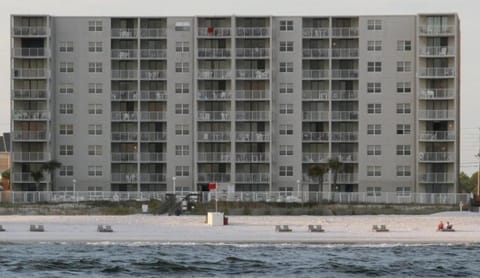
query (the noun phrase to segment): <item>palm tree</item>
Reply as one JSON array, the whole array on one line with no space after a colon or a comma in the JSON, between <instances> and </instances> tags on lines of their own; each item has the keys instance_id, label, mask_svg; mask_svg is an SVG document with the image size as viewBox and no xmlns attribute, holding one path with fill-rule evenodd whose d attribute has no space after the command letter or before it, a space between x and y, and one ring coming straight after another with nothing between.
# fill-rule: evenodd
<instances>
[{"instance_id":1,"label":"palm tree","mask_svg":"<svg viewBox=\"0 0 480 278\"><path fill-rule=\"evenodd\" d=\"M328 166L331 171L332 171L333 175L333 181L332 185L334 189L336 188L338 172L342 169L343 165L339 160L338 158L332 158L328 160Z\"/></svg>"},{"instance_id":2,"label":"palm tree","mask_svg":"<svg viewBox=\"0 0 480 278\"><path fill-rule=\"evenodd\" d=\"M324 165L314 165L308 169L308 175L311 177L318 177L319 181L319 191L322 191L323 193L323 178L324 174L328 172L328 168Z\"/></svg>"},{"instance_id":3,"label":"palm tree","mask_svg":"<svg viewBox=\"0 0 480 278\"><path fill-rule=\"evenodd\" d=\"M50 175L51 191L54 191L53 181L54 179L54 173L57 168L60 168L62 164L59 162L55 160L51 160L47 162L46 162L42 165L41 169L49 173Z\"/></svg>"},{"instance_id":4,"label":"palm tree","mask_svg":"<svg viewBox=\"0 0 480 278\"><path fill-rule=\"evenodd\" d=\"M33 170L35 171L30 171L30 173L32 177L36 184L36 190L38 191L40 190L39 185L40 181L44 178L43 171L41 170Z\"/></svg>"},{"instance_id":5,"label":"palm tree","mask_svg":"<svg viewBox=\"0 0 480 278\"><path fill-rule=\"evenodd\" d=\"M4 186L4 190L10 190L10 169L7 169L1 173L2 180L5 182L2 182L2 186Z\"/></svg>"}]
</instances>

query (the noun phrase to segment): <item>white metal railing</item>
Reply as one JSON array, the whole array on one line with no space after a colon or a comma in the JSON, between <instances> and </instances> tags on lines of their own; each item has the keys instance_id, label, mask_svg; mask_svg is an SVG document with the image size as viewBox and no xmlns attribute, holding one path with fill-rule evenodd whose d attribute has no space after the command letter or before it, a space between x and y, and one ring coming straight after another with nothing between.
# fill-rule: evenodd
<instances>
[{"instance_id":1,"label":"white metal railing","mask_svg":"<svg viewBox=\"0 0 480 278\"><path fill-rule=\"evenodd\" d=\"M114 172L111 174L112 182L119 183L136 183L138 180L138 176L136 172Z\"/></svg>"},{"instance_id":2,"label":"white metal railing","mask_svg":"<svg viewBox=\"0 0 480 278\"><path fill-rule=\"evenodd\" d=\"M332 120L348 121L353 120L358 120L358 111L332 111Z\"/></svg>"},{"instance_id":3,"label":"white metal railing","mask_svg":"<svg viewBox=\"0 0 480 278\"><path fill-rule=\"evenodd\" d=\"M14 57L44 57L48 55L48 49L44 48L14 48Z\"/></svg>"},{"instance_id":4,"label":"white metal railing","mask_svg":"<svg viewBox=\"0 0 480 278\"><path fill-rule=\"evenodd\" d=\"M453 152L419 152L418 157L419 157L419 161L424 162L445 162L443 161L449 162L453 162L455 158L455 153Z\"/></svg>"},{"instance_id":5,"label":"white metal railing","mask_svg":"<svg viewBox=\"0 0 480 278\"><path fill-rule=\"evenodd\" d=\"M112 79L137 79L138 75L138 70L134 69L136 70L112 70Z\"/></svg>"},{"instance_id":6,"label":"white metal railing","mask_svg":"<svg viewBox=\"0 0 480 278\"><path fill-rule=\"evenodd\" d=\"M358 141L358 133L356 132L331 132L331 141L334 142L353 142Z\"/></svg>"},{"instance_id":7,"label":"white metal railing","mask_svg":"<svg viewBox=\"0 0 480 278\"><path fill-rule=\"evenodd\" d=\"M165 79L167 74L166 75L166 70L141 70L140 73L140 75L142 79L150 80Z\"/></svg>"},{"instance_id":8,"label":"white metal railing","mask_svg":"<svg viewBox=\"0 0 480 278\"><path fill-rule=\"evenodd\" d=\"M16 36L45 36L47 35L48 27L44 26L15 26L13 29L13 34Z\"/></svg>"},{"instance_id":9,"label":"white metal railing","mask_svg":"<svg viewBox=\"0 0 480 278\"><path fill-rule=\"evenodd\" d=\"M359 49L357 48L332 48L332 57L340 58L338 57L345 58L354 58L359 56Z\"/></svg>"},{"instance_id":10,"label":"white metal railing","mask_svg":"<svg viewBox=\"0 0 480 278\"><path fill-rule=\"evenodd\" d=\"M332 100L354 100L358 99L358 90L332 90Z\"/></svg>"},{"instance_id":11,"label":"white metal railing","mask_svg":"<svg viewBox=\"0 0 480 278\"><path fill-rule=\"evenodd\" d=\"M270 119L270 112L268 111L236 111L236 120L239 121L269 121Z\"/></svg>"},{"instance_id":12,"label":"white metal railing","mask_svg":"<svg viewBox=\"0 0 480 278\"><path fill-rule=\"evenodd\" d=\"M47 131L30 131L18 130L14 130L12 134L12 138L13 140L22 141L28 141L32 140L33 141L42 140L46 140L47 138Z\"/></svg>"},{"instance_id":13,"label":"white metal railing","mask_svg":"<svg viewBox=\"0 0 480 278\"><path fill-rule=\"evenodd\" d=\"M222 90L199 90L197 95L197 99L200 100L227 100L231 99L232 94L230 91Z\"/></svg>"},{"instance_id":14,"label":"white metal railing","mask_svg":"<svg viewBox=\"0 0 480 278\"><path fill-rule=\"evenodd\" d=\"M303 90L302 94L302 98L305 100L328 100L329 91L327 90Z\"/></svg>"},{"instance_id":15,"label":"white metal railing","mask_svg":"<svg viewBox=\"0 0 480 278\"><path fill-rule=\"evenodd\" d=\"M140 133L140 137L141 141L151 142L160 141L165 141L167 138L167 133L165 132L149 132L141 131Z\"/></svg>"},{"instance_id":16,"label":"white metal railing","mask_svg":"<svg viewBox=\"0 0 480 278\"><path fill-rule=\"evenodd\" d=\"M231 112L229 111L198 111L198 120L203 121L226 121L231 119Z\"/></svg>"},{"instance_id":17,"label":"white metal railing","mask_svg":"<svg viewBox=\"0 0 480 278\"><path fill-rule=\"evenodd\" d=\"M198 152L197 155L197 160L200 162L230 162L231 160L231 153L229 152Z\"/></svg>"},{"instance_id":18,"label":"white metal railing","mask_svg":"<svg viewBox=\"0 0 480 278\"><path fill-rule=\"evenodd\" d=\"M198 78L201 79L230 79L232 76L230 70L218 69L199 69L198 72Z\"/></svg>"},{"instance_id":19,"label":"white metal railing","mask_svg":"<svg viewBox=\"0 0 480 278\"><path fill-rule=\"evenodd\" d=\"M455 96L455 90L450 88L445 88L447 89L424 89L420 91L420 98L423 99L435 99L450 98L454 98Z\"/></svg>"},{"instance_id":20,"label":"white metal railing","mask_svg":"<svg viewBox=\"0 0 480 278\"><path fill-rule=\"evenodd\" d=\"M317 38L328 37L329 35L329 28L327 27L304 27L303 30L303 36L306 37L313 37Z\"/></svg>"},{"instance_id":21,"label":"white metal railing","mask_svg":"<svg viewBox=\"0 0 480 278\"><path fill-rule=\"evenodd\" d=\"M267 172L260 172L256 173L236 173L235 177L235 181L237 182L262 183L266 183L270 181L270 174Z\"/></svg>"},{"instance_id":22,"label":"white metal railing","mask_svg":"<svg viewBox=\"0 0 480 278\"><path fill-rule=\"evenodd\" d=\"M358 183L358 173L338 173L337 176L337 183ZM334 178L332 174L332 183Z\"/></svg>"},{"instance_id":23,"label":"white metal railing","mask_svg":"<svg viewBox=\"0 0 480 278\"><path fill-rule=\"evenodd\" d=\"M454 77L455 75L455 68L451 67L427 67L425 68L420 68L419 71L419 76L422 77Z\"/></svg>"},{"instance_id":24,"label":"white metal railing","mask_svg":"<svg viewBox=\"0 0 480 278\"><path fill-rule=\"evenodd\" d=\"M331 31L332 38L333 37L354 37L358 36L358 27L333 27Z\"/></svg>"},{"instance_id":25,"label":"white metal railing","mask_svg":"<svg viewBox=\"0 0 480 278\"><path fill-rule=\"evenodd\" d=\"M236 36L239 37L264 37L269 36L269 27L237 27L236 30Z\"/></svg>"},{"instance_id":26,"label":"white metal railing","mask_svg":"<svg viewBox=\"0 0 480 278\"><path fill-rule=\"evenodd\" d=\"M141 28L140 31L140 36L143 37L148 37L152 38L165 37L167 33L166 30L166 28Z\"/></svg>"},{"instance_id":27,"label":"white metal railing","mask_svg":"<svg viewBox=\"0 0 480 278\"><path fill-rule=\"evenodd\" d=\"M112 152L111 155L111 160L114 162L135 162L138 160L138 156L137 152Z\"/></svg>"},{"instance_id":28,"label":"white metal railing","mask_svg":"<svg viewBox=\"0 0 480 278\"><path fill-rule=\"evenodd\" d=\"M328 161L329 157L329 153L327 152L303 152L302 155L302 161L305 163L325 163Z\"/></svg>"},{"instance_id":29,"label":"white metal railing","mask_svg":"<svg viewBox=\"0 0 480 278\"><path fill-rule=\"evenodd\" d=\"M244 132L240 131L236 131L236 141L241 142L263 142L270 141L270 133L264 132L252 132L248 131Z\"/></svg>"},{"instance_id":30,"label":"white metal railing","mask_svg":"<svg viewBox=\"0 0 480 278\"><path fill-rule=\"evenodd\" d=\"M450 173L444 172L431 172L427 173L420 173L419 176L419 181L423 183L453 183L454 181L454 177L455 176Z\"/></svg>"},{"instance_id":31,"label":"white metal railing","mask_svg":"<svg viewBox=\"0 0 480 278\"><path fill-rule=\"evenodd\" d=\"M304 48L302 51L304 59L305 58L318 58L323 57L328 58L330 53L328 48Z\"/></svg>"},{"instance_id":32,"label":"white metal railing","mask_svg":"<svg viewBox=\"0 0 480 278\"><path fill-rule=\"evenodd\" d=\"M135 28L112 28L111 31L111 37L116 38L133 38L137 37L137 29Z\"/></svg>"},{"instance_id":33,"label":"white metal railing","mask_svg":"<svg viewBox=\"0 0 480 278\"><path fill-rule=\"evenodd\" d=\"M356 152L343 152L339 153L331 153L331 158L336 158L341 162L346 163L357 162L358 160L358 153Z\"/></svg>"},{"instance_id":34,"label":"white metal railing","mask_svg":"<svg viewBox=\"0 0 480 278\"><path fill-rule=\"evenodd\" d=\"M226 141L230 141L231 136L229 131L219 131L215 132L211 131L199 131L198 134L198 138L197 136L198 141L215 141L213 142L219 141L217 142Z\"/></svg>"},{"instance_id":35,"label":"white metal railing","mask_svg":"<svg viewBox=\"0 0 480 278\"><path fill-rule=\"evenodd\" d=\"M167 55L167 50L165 49L141 49L140 52L141 58L165 58Z\"/></svg>"},{"instance_id":36,"label":"white metal railing","mask_svg":"<svg viewBox=\"0 0 480 278\"><path fill-rule=\"evenodd\" d=\"M111 97L112 101L119 100L136 100L137 98L137 91L135 90L112 90L111 95Z\"/></svg>"},{"instance_id":37,"label":"white metal railing","mask_svg":"<svg viewBox=\"0 0 480 278\"><path fill-rule=\"evenodd\" d=\"M138 120L138 112L136 111L112 111L111 113L111 117L112 121L134 121Z\"/></svg>"},{"instance_id":38,"label":"white metal railing","mask_svg":"<svg viewBox=\"0 0 480 278\"><path fill-rule=\"evenodd\" d=\"M140 155L141 161L146 162L159 162L166 161L166 153L162 152L141 152Z\"/></svg>"},{"instance_id":39,"label":"white metal railing","mask_svg":"<svg viewBox=\"0 0 480 278\"><path fill-rule=\"evenodd\" d=\"M306 131L302 133L303 139L305 141L313 141L328 142L329 140L329 133L327 132L308 132Z\"/></svg>"},{"instance_id":40,"label":"white metal railing","mask_svg":"<svg viewBox=\"0 0 480 278\"><path fill-rule=\"evenodd\" d=\"M156 100L166 100L167 98L167 92L164 90L142 90L140 96L141 94L141 100L147 100L151 101Z\"/></svg>"},{"instance_id":41,"label":"white metal railing","mask_svg":"<svg viewBox=\"0 0 480 278\"><path fill-rule=\"evenodd\" d=\"M419 26L420 32L420 34L425 35L440 35L453 34L454 32L454 25L421 25Z\"/></svg>"},{"instance_id":42,"label":"white metal railing","mask_svg":"<svg viewBox=\"0 0 480 278\"><path fill-rule=\"evenodd\" d=\"M153 121L158 120L166 120L166 112L162 111L141 111L141 120Z\"/></svg>"},{"instance_id":43,"label":"white metal railing","mask_svg":"<svg viewBox=\"0 0 480 278\"><path fill-rule=\"evenodd\" d=\"M270 153L266 152L236 152L235 155L236 162L266 162L270 161Z\"/></svg>"},{"instance_id":44,"label":"white metal railing","mask_svg":"<svg viewBox=\"0 0 480 278\"><path fill-rule=\"evenodd\" d=\"M14 111L14 119L17 120L48 120L50 117L50 112L46 110L18 110Z\"/></svg>"},{"instance_id":45,"label":"white metal railing","mask_svg":"<svg viewBox=\"0 0 480 278\"><path fill-rule=\"evenodd\" d=\"M254 69L237 69L236 72L236 77L239 79L268 79L270 76L270 72L266 70Z\"/></svg>"},{"instance_id":46,"label":"white metal railing","mask_svg":"<svg viewBox=\"0 0 480 278\"><path fill-rule=\"evenodd\" d=\"M302 71L302 75L303 79L324 79L329 78L329 71L328 69L324 69L322 70L304 70Z\"/></svg>"},{"instance_id":47,"label":"white metal railing","mask_svg":"<svg viewBox=\"0 0 480 278\"><path fill-rule=\"evenodd\" d=\"M15 68L14 71L14 77L25 78L47 78L48 76L48 69L44 68Z\"/></svg>"},{"instance_id":48,"label":"white metal railing","mask_svg":"<svg viewBox=\"0 0 480 278\"><path fill-rule=\"evenodd\" d=\"M231 28L229 27L199 27L198 30L198 36L218 37L226 37L231 36Z\"/></svg>"},{"instance_id":49,"label":"white metal railing","mask_svg":"<svg viewBox=\"0 0 480 278\"><path fill-rule=\"evenodd\" d=\"M111 134L111 140L115 142L120 142L137 141L138 139L138 133L136 132L118 132L112 131Z\"/></svg>"},{"instance_id":50,"label":"white metal railing","mask_svg":"<svg viewBox=\"0 0 480 278\"><path fill-rule=\"evenodd\" d=\"M270 97L270 91L268 90L264 90L258 89L260 90L236 90L236 93L235 98L238 100L255 100L260 99L258 100L269 99Z\"/></svg>"},{"instance_id":51,"label":"white metal railing","mask_svg":"<svg viewBox=\"0 0 480 278\"><path fill-rule=\"evenodd\" d=\"M228 48L199 48L198 51L198 57L201 58L227 58L231 56L231 50Z\"/></svg>"},{"instance_id":52,"label":"white metal railing","mask_svg":"<svg viewBox=\"0 0 480 278\"><path fill-rule=\"evenodd\" d=\"M111 58L128 59L136 58L138 57L138 53L136 49L112 49L111 52Z\"/></svg>"},{"instance_id":53,"label":"white metal railing","mask_svg":"<svg viewBox=\"0 0 480 278\"><path fill-rule=\"evenodd\" d=\"M51 154L48 152L12 152L13 154L13 160L16 161L31 161L29 162L38 161L46 161L50 160Z\"/></svg>"},{"instance_id":54,"label":"white metal railing","mask_svg":"<svg viewBox=\"0 0 480 278\"><path fill-rule=\"evenodd\" d=\"M23 183L27 182L30 183L34 183L36 182L33 178L31 173L29 172L16 172L12 173L12 182L17 183ZM49 182L50 180L50 175L44 175L40 180L40 182Z\"/></svg>"},{"instance_id":55,"label":"white metal railing","mask_svg":"<svg viewBox=\"0 0 480 278\"><path fill-rule=\"evenodd\" d=\"M304 111L303 114L303 120L308 121L328 121L329 117L329 115L328 111Z\"/></svg>"},{"instance_id":56,"label":"white metal railing","mask_svg":"<svg viewBox=\"0 0 480 278\"><path fill-rule=\"evenodd\" d=\"M356 69L333 69L332 68L331 73L332 78L342 78L340 79L347 78L358 78L358 70Z\"/></svg>"},{"instance_id":57,"label":"white metal railing","mask_svg":"<svg viewBox=\"0 0 480 278\"><path fill-rule=\"evenodd\" d=\"M455 53L455 48L451 47L443 46L428 46L426 47L421 47L420 50L420 55L425 56L443 56L454 55Z\"/></svg>"},{"instance_id":58,"label":"white metal railing","mask_svg":"<svg viewBox=\"0 0 480 278\"><path fill-rule=\"evenodd\" d=\"M419 110L418 113L418 117L422 119L436 120L443 119L455 119L455 112L454 110L442 109L432 109L430 110Z\"/></svg>"},{"instance_id":59,"label":"white metal railing","mask_svg":"<svg viewBox=\"0 0 480 278\"><path fill-rule=\"evenodd\" d=\"M43 89L15 89L14 92L14 98L17 99L45 99L48 97L47 90Z\"/></svg>"},{"instance_id":60,"label":"white metal railing","mask_svg":"<svg viewBox=\"0 0 480 278\"><path fill-rule=\"evenodd\" d=\"M455 140L456 138L456 132L454 131L420 131L419 138L423 141L446 141Z\"/></svg>"},{"instance_id":61,"label":"white metal railing","mask_svg":"<svg viewBox=\"0 0 480 278\"><path fill-rule=\"evenodd\" d=\"M268 48L237 48L236 51L236 57L242 58L243 57L253 58L258 57L268 57L270 49Z\"/></svg>"},{"instance_id":62,"label":"white metal railing","mask_svg":"<svg viewBox=\"0 0 480 278\"><path fill-rule=\"evenodd\" d=\"M165 174L155 173L140 173L140 182L165 182L166 180L166 176Z\"/></svg>"},{"instance_id":63,"label":"white metal railing","mask_svg":"<svg viewBox=\"0 0 480 278\"><path fill-rule=\"evenodd\" d=\"M197 175L198 182L230 182L230 174L228 173L205 172L204 172L199 172Z\"/></svg>"}]
</instances>

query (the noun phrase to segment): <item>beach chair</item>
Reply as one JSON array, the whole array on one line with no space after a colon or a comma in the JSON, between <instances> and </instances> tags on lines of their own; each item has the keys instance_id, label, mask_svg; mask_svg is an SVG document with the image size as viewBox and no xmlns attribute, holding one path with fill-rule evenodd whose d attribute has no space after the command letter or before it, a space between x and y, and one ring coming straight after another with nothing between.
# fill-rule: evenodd
<instances>
[{"instance_id":1,"label":"beach chair","mask_svg":"<svg viewBox=\"0 0 480 278\"><path fill-rule=\"evenodd\" d=\"M113 232L113 228L112 230L111 225L110 225L101 224L97 226L97 232Z\"/></svg>"},{"instance_id":2,"label":"beach chair","mask_svg":"<svg viewBox=\"0 0 480 278\"><path fill-rule=\"evenodd\" d=\"M321 225L308 225L308 231L311 232L324 232L324 229L322 229Z\"/></svg>"},{"instance_id":3,"label":"beach chair","mask_svg":"<svg viewBox=\"0 0 480 278\"><path fill-rule=\"evenodd\" d=\"M3 225L0 225L0 232L2 232L6 231L3 227Z\"/></svg>"},{"instance_id":4,"label":"beach chair","mask_svg":"<svg viewBox=\"0 0 480 278\"><path fill-rule=\"evenodd\" d=\"M37 224L31 224L30 227L30 232L43 232L45 231L44 226L45 225Z\"/></svg>"},{"instance_id":5,"label":"beach chair","mask_svg":"<svg viewBox=\"0 0 480 278\"><path fill-rule=\"evenodd\" d=\"M276 225L275 227L275 231L278 232L289 232L293 231L287 226L289 225Z\"/></svg>"},{"instance_id":6,"label":"beach chair","mask_svg":"<svg viewBox=\"0 0 480 278\"><path fill-rule=\"evenodd\" d=\"M372 231L379 232L389 232L389 231L386 227L386 225L373 225L372 227Z\"/></svg>"},{"instance_id":7,"label":"beach chair","mask_svg":"<svg viewBox=\"0 0 480 278\"><path fill-rule=\"evenodd\" d=\"M372 231L377 231L379 229L378 225L373 225L372 227Z\"/></svg>"}]
</instances>

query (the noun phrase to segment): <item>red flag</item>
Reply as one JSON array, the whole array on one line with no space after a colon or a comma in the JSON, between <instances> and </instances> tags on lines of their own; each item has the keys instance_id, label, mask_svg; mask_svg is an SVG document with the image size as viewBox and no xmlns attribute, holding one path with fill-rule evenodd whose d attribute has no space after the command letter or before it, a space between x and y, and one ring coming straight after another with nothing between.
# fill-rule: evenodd
<instances>
[{"instance_id":1,"label":"red flag","mask_svg":"<svg viewBox=\"0 0 480 278\"><path fill-rule=\"evenodd\" d=\"M208 188L210 190L215 190L216 188L216 183L209 183Z\"/></svg>"}]
</instances>

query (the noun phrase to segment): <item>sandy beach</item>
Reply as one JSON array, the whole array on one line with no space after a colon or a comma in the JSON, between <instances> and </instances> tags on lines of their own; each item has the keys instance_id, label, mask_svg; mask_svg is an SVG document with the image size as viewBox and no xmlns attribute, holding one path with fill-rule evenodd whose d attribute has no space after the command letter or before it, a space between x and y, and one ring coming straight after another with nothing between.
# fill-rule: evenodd
<instances>
[{"instance_id":1,"label":"sandy beach","mask_svg":"<svg viewBox=\"0 0 480 278\"><path fill-rule=\"evenodd\" d=\"M0 223L7 230L0 233L0 241L7 242L27 242L31 241L42 242L85 242L108 241L148 241L178 243L192 242L233 243L366 243L480 243L480 214L468 212L446 212L430 215L389 215L367 216L229 216L229 226L211 227L204 223L205 216L162 216L144 215L108 216L0 216ZM436 226L440 220L453 222L456 232L436 232ZM114 230L113 234L96 232L97 224L110 224ZM312 233L307 231L308 224L321 224L325 231L324 233ZM44 224L45 232L28 232L29 224ZM294 231L286 233L274 232L274 225L288 225ZM374 232L370 229L375 225L385 224L390 231L383 233Z\"/></svg>"}]
</instances>

